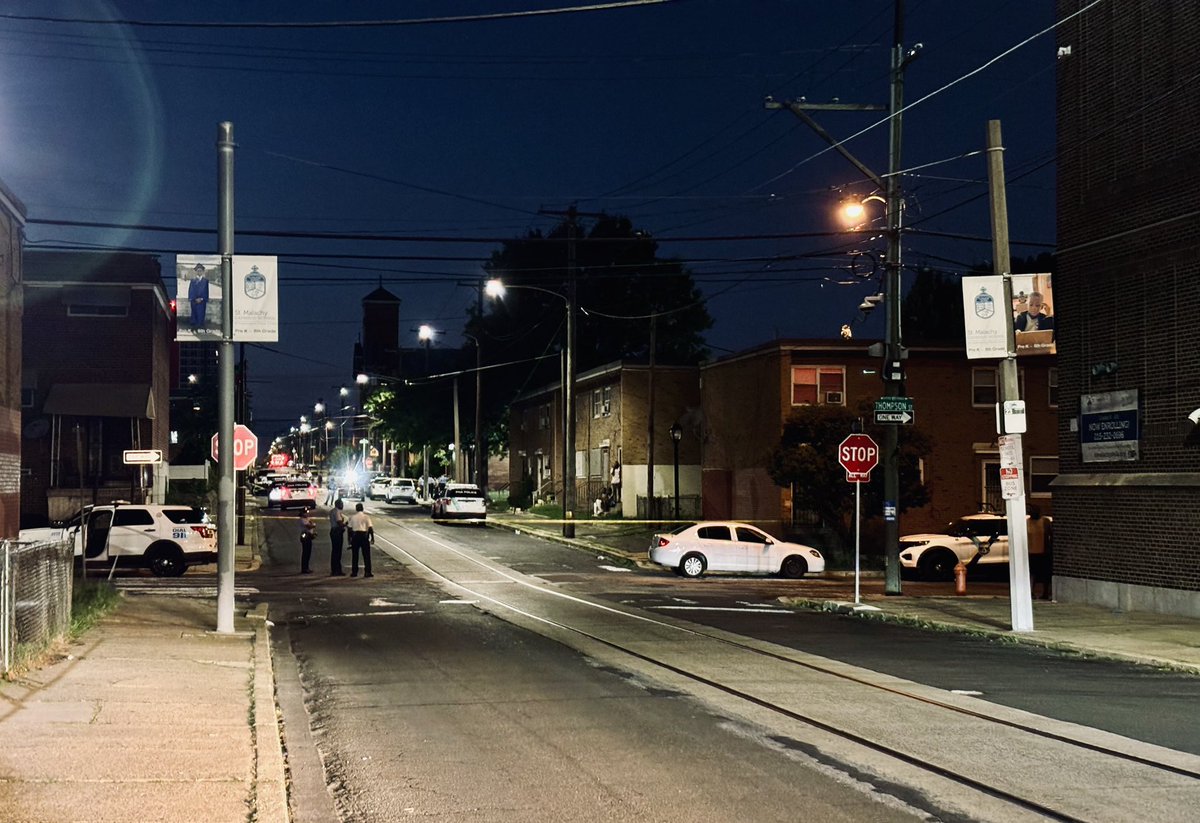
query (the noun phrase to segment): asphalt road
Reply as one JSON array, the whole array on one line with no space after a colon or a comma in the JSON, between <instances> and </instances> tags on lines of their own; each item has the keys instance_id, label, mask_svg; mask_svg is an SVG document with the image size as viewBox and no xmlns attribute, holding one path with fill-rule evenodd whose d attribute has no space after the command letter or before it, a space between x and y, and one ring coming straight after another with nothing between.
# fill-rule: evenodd
<instances>
[{"instance_id":1,"label":"asphalt road","mask_svg":"<svg viewBox=\"0 0 1200 823\"><path fill-rule=\"evenodd\" d=\"M778 597L845 598L849 581L792 580L738 575L708 575L698 580L687 580L667 571L622 570L613 560L551 541L527 538L495 528L473 533L469 541L484 556L517 570L577 591L770 642L948 690L965 691L992 702L1112 732L1181 751L1200 754L1200 677L949 633L933 632L828 613L787 609L779 604ZM417 512L380 506L380 515L410 521ZM926 584L905 582L906 591L919 593ZM466 526L441 526L452 534Z\"/></svg>"},{"instance_id":2,"label":"asphalt road","mask_svg":"<svg viewBox=\"0 0 1200 823\"><path fill-rule=\"evenodd\" d=\"M766 737L759 729L718 716L688 696L595 664L567 647L504 622L450 595L376 551L374 579L327 577L327 541L318 538L313 575L298 575L296 526L286 517L268 520L268 562L255 578L261 595L271 603L278 685L298 822L330 819L331 809L343 821L385 821L410 816L429 819L506 821L674 821L915 820L921 817L903 802L903 791L881 792ZM521 539L481 528L453 533L473 540Z\"/></svg>"},{"instance_id":3,"label":"asphalt road","mask_svg":"<svg viewBox=\"0 0 1200 823\"><path fill-rule=\"evenodd\" d=\"M595 666L561 645L520 630L451 597L378 552L374 580L326 579L327 545L321 529L313 576L297 576L295 527L284 518L269 522L270 560L257 581L275 614L277 650L292 659L279 668L285 725L300 739L308 732L320 759L293 758L294 779L315 820L322 820L320 802L333 797L343 820L380 820L403 812L494 820L606 819L798 819L798 802L812 819L907 819L903 790L891 806L881 806L848 779L781 748L755 730L715 716L691 699ZM843 583L720 576L687 581L668 572L626 569L609 558L497 529L432 524L420 510L367 503L382 531L390 520L439 533L509 567L559 586L944 688L980 693L983 699L1198 754L1200 737L1192 710L1200 693L1200 678L1048 653L1040 650L779 607L778 596L822 597Z\"/></svg>"}]
</instances>

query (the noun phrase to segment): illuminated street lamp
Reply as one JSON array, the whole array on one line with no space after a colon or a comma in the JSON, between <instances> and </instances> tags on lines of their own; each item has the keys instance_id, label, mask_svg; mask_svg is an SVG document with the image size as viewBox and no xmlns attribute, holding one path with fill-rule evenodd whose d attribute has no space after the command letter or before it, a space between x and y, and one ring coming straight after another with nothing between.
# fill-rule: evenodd
<instances>
[{"instance_id":1,"label":"illuminated street lamp","mask_svg":"<svg viewBox=\"0 0 1200 823\"><path fill-rule=\"evenodd\" d=\"M575 318L574 279L572 270L569 293L564 295L549 289L528 285L506 285L498 279L487 280L484 289L486 294L495 299L502 299L508 289L524 289L548 294L564 301L566 310L566 340L564 348L565 372L563 387L564 409L564 429L562 464L564 524L562 533L564 537L571 538L575 537L574 516L575 486L574 469L575 418L575 389L576 373L575 350Z\"/></svg>"}]
</instances>

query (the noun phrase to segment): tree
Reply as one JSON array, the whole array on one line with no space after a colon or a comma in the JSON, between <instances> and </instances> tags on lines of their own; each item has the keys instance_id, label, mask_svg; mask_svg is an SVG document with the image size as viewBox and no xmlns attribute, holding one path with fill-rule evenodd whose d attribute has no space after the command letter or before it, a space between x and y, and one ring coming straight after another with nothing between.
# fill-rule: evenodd
<instances>
[{"instance_id":1,"label":"tree","mask_svg":"<svg viewBox=\"0 0 1200 823\"><path fill-rule=\"evenodd\" d=\"M767 467L772 480L778 485L794 490L793 505L797 509L813 511L845 541L851 533L854 504L854 494L837 459L837 449L858 419L871 419L871 402L866 400L856 411L840 406L817 405L801 407L794 412L785 424L780 441L770 454ZM929 500L928 489L920 482L919 461L932 451L930 440L921 432L911 427L901 427L899 448L900 512L925 505ZM883 495L882 471L877 469L863 491L863 510L865 514L882 511ZM882 427L867 425L863 430L878 442L884 441Z\"/></svg>"},{"instance_id":2,"label":"tree","mask_svg":"<svg viewBox=\"0 0 1200 823\"><path fill-rule=\"evenodd\" d=\"M605 215L575 241L577 311L576 346L578 372L620 359L648 359L652 315L655 319L656 359L659 363L694 364L708 356L702 333L713 324L699 291L681 261L659 258L656 242L624 217ZM567 292L569 222L563 221L544 237L539 231L503 243L484 266L485 274L513 288L504 299L485 303L482 315L472 307L465 331L481 340L488 363L523 361L560 352L565 338L565 296ZM485 373L484 395L489 420L496 421L510 402L523 389L559 380L561 367L555 357L543 361Z\"/></svg>"}]
</instances>

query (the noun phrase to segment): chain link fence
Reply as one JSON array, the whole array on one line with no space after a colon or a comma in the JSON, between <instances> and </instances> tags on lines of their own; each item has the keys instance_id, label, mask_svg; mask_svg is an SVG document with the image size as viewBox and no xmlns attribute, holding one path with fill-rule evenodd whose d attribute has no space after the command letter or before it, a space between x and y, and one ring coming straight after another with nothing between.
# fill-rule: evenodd
<instances>
[{"instance_id":1,"label":"chain link fence","mask_svg":"<svg viewBox=\"0 0 1200 823\"><path fill-rule=\"evenodd\" d=\"M0 673L7 674L17 661L49 644L54 639L67 633L71 623L73 573L73 546L67 542L24 542L5 540L0 545Z\"/></svg>"}]
</instances>

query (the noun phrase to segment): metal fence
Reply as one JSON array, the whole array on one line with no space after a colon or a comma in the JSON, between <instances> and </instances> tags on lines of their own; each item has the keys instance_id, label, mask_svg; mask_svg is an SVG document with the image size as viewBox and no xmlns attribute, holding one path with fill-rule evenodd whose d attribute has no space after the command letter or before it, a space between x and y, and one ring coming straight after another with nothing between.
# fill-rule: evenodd
<instances>
[{"instance_id":1,"label":"metal fence","mask_svg":"<svg viewBox=\"0 0 1200 823\"><path fill-rule=\"evenodd\" d=\"M0 546L0 668L0 674L9 672L21 651L41 649L55 638L67 633L70 627L73 577L73 546L66 542L23 542L4 540Z\"/></svg>"}]
</instances>

